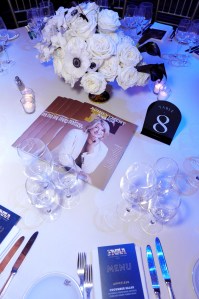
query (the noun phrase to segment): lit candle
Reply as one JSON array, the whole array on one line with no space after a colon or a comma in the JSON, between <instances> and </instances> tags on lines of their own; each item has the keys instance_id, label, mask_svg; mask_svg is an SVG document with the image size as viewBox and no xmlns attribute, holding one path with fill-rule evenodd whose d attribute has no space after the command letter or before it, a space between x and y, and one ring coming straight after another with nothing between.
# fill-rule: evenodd
<instances>
[{"instance_id":1,"label":"lit candle","mask_svg":"<svg viewBox=\"0 0 199 299\"><path fill-rule=\"evenodd\" d=\"M165 85L164 86L160 88L157 99L160 100L166 100L170 95L171 91L169 87Z\"/></svg>"},{"instance_id":2,"label":"lit candle","mask_svg":"<svg viewBox=\"0 0 199 299\"><path fill-rule=\"evenodd\" d=\"M26 113L33 113L35 110L35 106L34 102L30 102L28 101L24 103L23 106Z\"/></svg>"},{"instance_id":3,"label":"lit candle","mask_svg":"<svg viewBox=\"0 0 199 299\"><path fill-rule=\"evenodd\" d=\"M35 101L34 94L32 93L27 93L23 94L23 95L21 99L21 102L23 106L25 112L31 114L29 113L33 113L35 110Z\"/></svg>"},{"instance_id":4,"label":"lit candle","mask_svg":"<svg viewBox=\"0 0 199 299\"><path fill-rule=\"evenodd\" d=\"M156 94L158 94L161 87L163 87L164 83L159 79L158 79L155 84L153 92Z\"/></svg>"}]
</instances>

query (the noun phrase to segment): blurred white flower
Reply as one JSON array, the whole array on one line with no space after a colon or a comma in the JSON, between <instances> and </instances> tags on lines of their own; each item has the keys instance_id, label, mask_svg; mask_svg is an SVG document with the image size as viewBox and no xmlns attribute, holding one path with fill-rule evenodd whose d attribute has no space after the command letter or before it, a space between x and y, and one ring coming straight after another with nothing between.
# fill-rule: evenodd
<instances>
[{"instance_id":1,"label":"blurred white flower","mask_svg":"<svg viewBox=\"0 0 199 299\"><path fill-rule=\"evenodd\" d=\"M116 79L117 82L119 86L121 86L125 91L128 88L133 86L137 84L136 83L138 79L138 73L134 66L129 66L124 68L118 67L118 75Z\"/></svg>"},{"instance_id":2,"label":"blurred white flower","mask_svg":"<svg viewBox=\"0 0 199 299\"><path fill-rule=\"evenodd\" d=\"M121 65L122 66L136 66L142 59L142 57L138 49L130 43L129 42L126 42L118 44L117 49L117 55L119 62Z\"/></svg>"},{"instance_id":3,"label":"blurred white flower","mask_svg":"<svg viewBox=\"0 0 199 299\"><path fill-rule=\"evenodd\" d=\"M96 33L98 34L93 34L87 41L88 47L88 51L91 56L97 59L107 59L116 54L116 45L112 38L109 36L104 34L100 34Z\"/></svg>"},{"instance_id":4,"label":"blurred white flower","mask_svg":"<svg viewBox=\"0 0 199 299\"><path fill-rule=\"evenodd\" d=\"M106 81L103 75L104 74L102 74L98 72L89 72L91 73L87 73L82 77L81 81L81 85L87 93L95 94L98 95L104 92L106 88Z\"/></svg>"},{"instance_id":5,"label":"blurred white flower","mask_svg":"<svg viewBox=\"0 0 199 299\"><path fill-rule=\"evenodd\" d=\"M116 56L113 56L106 60L105 60L101 67L100 66L99 70L104 76L106 80L111 82L114 81L117 75L118 67L118 60Z\"/></svg>"},{"instance_id":6,"label":"blurred white flower","mask_svg":"<svg viewBox=\"0 0 199 299\"><path fill-rule=\"evenodd\" d=\"M118 29L121 24L119 20L119 16L118 13L108 9L104 9L99 12L98 19L98 28L100 32L105 33L114 32Z\"/></svg>"}]
</instances>

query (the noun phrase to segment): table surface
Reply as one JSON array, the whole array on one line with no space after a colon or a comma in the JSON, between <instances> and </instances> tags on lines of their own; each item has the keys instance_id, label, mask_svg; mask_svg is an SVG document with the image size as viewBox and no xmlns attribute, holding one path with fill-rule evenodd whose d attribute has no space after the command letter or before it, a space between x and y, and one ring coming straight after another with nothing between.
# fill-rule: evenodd
<instances>
[{"instance_id":1,"label":"table surface","mask_svg":"<svg viewBox=\"0 0 199 299\"><path fill-rule=\"evenodd\" d=\"M39 235L35 243L4 296L5 299L22 298L24 293L36 279L49 272L64 272L78 280L76 272L77 253L83 251L87 253L89 262L92 262L92 251L99 246L128 243L134 242L141 247L149 297L154 299L154 295L148 270L145 252L146 245L150 244L155 253L154 236L148 235L141 230L138 222L120 225L119 229L115 230L103 224L102 219L103 212L115 207L117 202L121 197L119 186L121 177L129 165L136 161L148 162L152 165L160 157L167 156L175 159L181 168L185 157L198 155L199 138L197 133L199 126L198 107L199 60L191 56L191 66L177 68L165 63L168 77L168 83L172 91L169 101L175 104L180 110L182 114L182 120L170 146L140 134L147 108L157 98L151 89L150 84L144 87L135 87L124 91L115 84L111 98L107 103L96 105L120 117L136 124L138 128L104 191L87 184L81 194L81 200L78 206L70 210L63 210L59 219L53 223L43 222L33 227L27 226L26 217L33 208L29 205L25 191L25 176L23 172L23 167L15 149L12 144L46 108L58 96L62 96L89 102L88 95L82 90L73 89L54 74L53 68L51 64L42 65L36 57L37 53L24 27L16 30L21 34L18 38L9 42L8 51L10 57L16 61L9 73L0 77L0 100L1 104L0 119L0 186L1 192L0 203L20 214L23 218L19 223L20 235L24 235L27 241L34 231L39 230ZM192 272L194 265L199 257L199 223L198 212L199 206L198 193L188 196L183 196L177 223L173 225L165 225L163 229L158 235L162 243L166 257L176 298L183 299L192 299L197 298L193 288L192 279ZM16 74L22 79L27 87L33 88L36 95L36 112L32 114L25 114L20 102L21 95L16 86L14 80ZM162 277L158 263L157 256L155 256L161 291L162 298L169 298L167 289ZM176 42L163 41L158 43L162 53L176 48ZM17 253L1 275L0 288L4 283L16 258ZM162 62L161 58L145 56L146 61L155 62Z\"/></svg>"}]
</instances>

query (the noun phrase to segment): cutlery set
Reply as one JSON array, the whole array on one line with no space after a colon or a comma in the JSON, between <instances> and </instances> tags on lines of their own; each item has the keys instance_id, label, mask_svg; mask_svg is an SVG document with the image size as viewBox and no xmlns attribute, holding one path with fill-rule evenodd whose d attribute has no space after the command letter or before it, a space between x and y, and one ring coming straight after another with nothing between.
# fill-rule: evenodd
<instances>
[{"instance_id":1,"label":"cutlery set","mask_svg":"<svg viewBox=\"0 0 199 299\"><path fill-rule=\"evenodd\" d=\"M163 278L168 289L168 294L169 292L170 299L175 299L175 297L172 289L171 280L166 261L160 240L156 236L155 243L156 251L158 258ZM160 285L159 284L156 266L155 267L155 262L152 250L150 245L147 245L146 249L146 253L149 271L154 292L155 296L157 299L161 299Z\"/></svg>"},{"instance_id":2,"label":"cutlery set","mask_svg":"<svg viewBox=\"0 0 199 299\"><path fill-rule=\"evenodd\" d=\"M35 241L38 235L38 232L35 232L30 238L19 255L12 268L9 276L3 286L0 290L0 298L2 298L12 280L17 273L21 265L25 258ZM8 253L3 260L0 265L0 267L1 273L10 260L23 241L25 237L21 237L14 245L9 251Z\"/></svg>"},{"instance_id":3,"label":"cutlery set","mask_svg":"<svg viewBox=\"0 0 199 299\"><path fill-rule=\"evenodd\" d=\"M91 289L92 291L93 285L93 280L92 265L87 263L86 253L84 252L80 252L82 253L78 253L77 266L77 274L79 278L80 282L79 286L82 294L83 299L84 297L84 293L86 294L86 298L89 299L90 299Z\"/></svg>"}]
</instances>

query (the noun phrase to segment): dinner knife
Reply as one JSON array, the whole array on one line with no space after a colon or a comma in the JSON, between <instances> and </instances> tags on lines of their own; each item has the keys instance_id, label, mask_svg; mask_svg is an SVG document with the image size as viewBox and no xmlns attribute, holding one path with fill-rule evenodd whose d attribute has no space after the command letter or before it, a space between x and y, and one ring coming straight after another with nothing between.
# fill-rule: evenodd
<instances>
[{"instance_id":1,"label":"dinner knife","mask_svg":"<svg viewBox=\"0 0 199 299\"><path fill-rule=\"evenodd\" d=\"M161 243L158 237L156 237L155 241L156 249L160 266L162 273L164 279L167 287L168 289L169 295L171 299L175 299L175 297L172 289L171 280L167 265L165 257L163 251Z\"/></svg>"},{"instance_id":2,"label":"dinner knife","mask_svg":"<svg viewBox=\"0 0 199 299\"><path fill-rule=\"evenodd\" d=\"M2 298L3 294L4 294L13 278L16 274L23 261L31 248L36 239L38 235L38 232L35 232L30 238L21 252L14 264L11 271L9 276L3 286L0 291L0 298Z\"/></svg>"},{"instance_id":3,"label":"dinner knife","mask_svg":"<svg viewBox=\"0 0 199 299\"><path fill-rule=\"evenodd\" d=\"M0 274L1 274L11 259L22 243L24 239L24 236L21 236L14 244L10 249L3 259L0 264Z\"/></svg>"},{"instance_id":4,"label":"dinner knife","mask_svg":"<svg viewBox=\"0 0 199 299\"><path fill-rule=\"evenodd\" d=\"M160 293L160 288L158 279L157 272L153 255L152 250L150 245L147 245L146 250L147 259L149 271L151 279L152 285L156 298L159 299L161 298Z\"/></svg>"}]
</instances>

